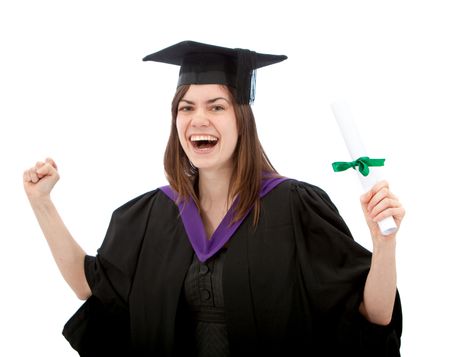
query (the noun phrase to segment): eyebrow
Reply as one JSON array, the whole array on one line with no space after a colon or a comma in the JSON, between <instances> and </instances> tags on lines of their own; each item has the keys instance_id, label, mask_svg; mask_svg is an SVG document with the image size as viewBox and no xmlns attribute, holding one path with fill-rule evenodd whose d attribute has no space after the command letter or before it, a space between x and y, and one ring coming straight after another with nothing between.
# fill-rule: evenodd
<instances>
[{"instance_id":1,"label":"eyebrow","mask_svg":"<svg viewBox=\"0 0 450 357\"><path fill-rule=\"evenodd\" d=\"M210 104L215 102L219 100L224 100L229 103L231 102L226 98L224 97L215 97L217 98L213 98L206 101L207 104ZM183 98L183 99L180 100L180 102L186 102L187 104L194 105L195 103L195 102L188 100Z\"/></svg>"}]
</instances>

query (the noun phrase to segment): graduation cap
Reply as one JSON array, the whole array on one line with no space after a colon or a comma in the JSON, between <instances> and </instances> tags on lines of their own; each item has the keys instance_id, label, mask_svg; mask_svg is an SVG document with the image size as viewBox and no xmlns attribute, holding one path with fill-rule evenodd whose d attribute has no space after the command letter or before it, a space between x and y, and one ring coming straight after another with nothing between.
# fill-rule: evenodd
<instances>
[{"instance_id":1,"label":"graduation cap","mask_svg":"<svg viewBox=\"0 0 450 357\"><path fill-rule=\"evenodd\" d=\"M246 104L254 102L255 80L255 73L256 69L283 61L288 57L281 55L263 54L245 49L234 48L234 49L206 44L192 41L183 41L147 56L143 58L143 61L154 61L177 65L181 66L179 75L178 86L192 84L222 84L235 88L237 92L237 97L236 99L239 104Z\"/></svg>"}]
</instances>

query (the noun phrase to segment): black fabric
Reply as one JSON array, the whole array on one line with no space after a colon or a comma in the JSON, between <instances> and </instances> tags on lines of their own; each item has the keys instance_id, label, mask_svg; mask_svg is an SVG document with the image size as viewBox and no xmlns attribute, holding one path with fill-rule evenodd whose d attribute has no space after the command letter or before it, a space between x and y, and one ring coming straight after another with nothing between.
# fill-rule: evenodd
<instances>
[{"instance_id":1,"label":"black fabric","mask_svg":"<svg viewBox=\"0 0 450 357\"><path fill-rule=\"evenodd\" d=\"M209 322L225 323L225 308L224 304L222 280L223 274L223 265L226 249L222 248L219 252L205 262L201 263L195 254L193 260L188 270L184 283L184 291L186 302L192 315L194 320Z\"/></svg>"},{"instance_id":2,"label":"black fabric","mask_svg":"<svg viewBox=\"0 0 450 357\"><path fill-rule=\"evenodd\" d=\"M193 336L195 347L194 354L199 357L226 357L230 356L228 336L226 324L222 279L223 275L223 264L226 251L226 248L222 248L222 250L204 263L200 262L195 254L192 263L189 268L184 284L184 297L189 310L194 332Z\"/></svg>"},{"instance_id":3,"label":"black fabric","mask_svg":"<svg viewBox=\"0 0 450 357\"><path fill-rule=\"evenodd\" d=\"M252 227L252 218L246 218L229 243L223 266L223 290L227 330L232 356L251 355L269 356L288 355L317 356L341 355L352 356L399 356L402 317L398 295L392 321L387 327L370 324L358 312L366 277L370 266L371 254L353 240L347 227L324 191L306 183L290 180L281 184L262 199L260 220L257 227ZM183 346L192 345L192 334L182 297L183 285L193 254L175 204L161 192L156 190L134 200L114 212L105 240L96 258L86 258L86 274L94 295L65 326L64 334L81 356L89 356L89 351L105 351L129 345L134 351L129 356L183 356ZM104 336L111 333L111 337L106 342ZM104 313L109 317L98 319Z\"/></svg>"},{"instance_id":4,"label":"black fabric","mask_svg":"<svg viewBox=\"0 0 450 357\"><path fill-rule=\"evenodd\" d=\"M142 61L154 61L181 66L180 73L187 71L193 71L200 72L204 71L205 67L209 70L211 66L221 64L225 62L231 63L237 65L237 57L243 49L233 48L229 48L191 41L182 41L159 51L148 55ZM279 55L255 53L256 57L250 70L252 70L280 62L288 58L284 55ZM228 72L237 72L236 65L229 67L215 67L215 69L219 68ZM225 57L229 60L224 61Z\"/></svg>"},{"instance_id":5,"label":"black fabric","mask_svg":"<svg viewBox=\"0 0 450 357\"><path fill-rule=\"evenodd\" d=\"M126 312L119 308L102 303L98 298L92 296L80 308L76 313L66 324L63 334L69 341L72 347L79 352L80 356L92 357L103 356L127 356L132 354L131 347L129 324L129 318Z\"/></svg>"}]
</instances>

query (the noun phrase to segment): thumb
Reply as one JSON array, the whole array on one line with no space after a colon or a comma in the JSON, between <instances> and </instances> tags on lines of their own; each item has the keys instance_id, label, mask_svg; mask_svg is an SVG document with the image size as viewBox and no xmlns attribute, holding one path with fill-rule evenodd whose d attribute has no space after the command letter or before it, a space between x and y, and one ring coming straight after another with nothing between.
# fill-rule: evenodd
<instances>
[{"instance_id":1,"label":"thumb","mask_svg":"<svg viewBox=\"0 0 450 357\"><path fill-rule=\"evenodd\" d=\"M40 179L41 178L46 176L50 176L54 174L55 174L56 170L50 163L46 162L45 164L40 167L36 169L36 173Z\"/></svg>"},{"instance_id":2,"label":"thumb","mask_svg":"<svg viewBox=\"0 0 450 357\"><path fill-rule=\"evenodd\" d=\"M369 190L369 191L365 193L360 196L360 200L361 204L366 205L370 200L373 194L372 190Z\"/></svg>"}]
</instances>

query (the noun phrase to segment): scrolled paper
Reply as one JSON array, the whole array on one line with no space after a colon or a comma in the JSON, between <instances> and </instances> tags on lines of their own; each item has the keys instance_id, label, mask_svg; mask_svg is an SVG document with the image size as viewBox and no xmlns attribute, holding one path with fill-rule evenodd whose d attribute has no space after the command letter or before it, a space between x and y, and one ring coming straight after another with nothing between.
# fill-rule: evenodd
<instances>
[{"instance_id":1,"label":"scrolled paper","mask_svg":"<svg viewBox=\"0 0 450 357\"><path fill-rule=\"evenodd\" d=\"M335 171L342 171L349 168L359 169L358 176L365 191L370 190L380 179L374 170L369 170L370 166L384 166L384 159L370 159L367 154L357 128L354 122L352 114L348 106L345 102L336 102L330 105L335 117L347 147L353 161L349 162L336 162L332 164ZM377 223L383 235L388 235L393 233L398 229L393 217L388 217Z\"/></svg>"}]
</instances>

